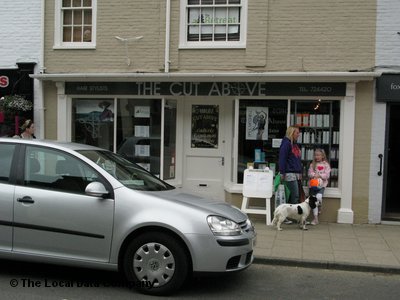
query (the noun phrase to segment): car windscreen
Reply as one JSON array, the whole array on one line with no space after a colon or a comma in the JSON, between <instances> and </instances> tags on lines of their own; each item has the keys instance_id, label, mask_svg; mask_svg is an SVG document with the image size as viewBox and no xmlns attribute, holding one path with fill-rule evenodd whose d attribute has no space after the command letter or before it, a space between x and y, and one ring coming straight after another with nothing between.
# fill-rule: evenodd
<instances>
[{"instance_id":1,"label":"car windscreen","mask_svg":"<svg viewBox=\"0 0 400 300\"><path fill-rule=\"evenodd\" d=\"M174 187L156 177L141 167L125 159L119 155L109 151L93 150L79 150L78 152L94 162L127 187L135 190L152 191L158 191L174 189Z\"/></svg>"}]
</instances>

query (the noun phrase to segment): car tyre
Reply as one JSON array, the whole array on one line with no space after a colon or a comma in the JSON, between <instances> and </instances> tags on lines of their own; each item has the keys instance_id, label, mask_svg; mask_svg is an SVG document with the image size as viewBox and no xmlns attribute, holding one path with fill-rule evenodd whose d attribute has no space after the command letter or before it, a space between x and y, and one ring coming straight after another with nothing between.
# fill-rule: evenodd
<instances>
[{"instance_id":1,"label":"car tyre","mask_svg":"<svg viewBox=\"0 0 400 300\"><path fill-rule=\"evenodd\" d=\"M155 232L150 232L141 235L131 241L126 250L123 262L123 267L125 275L131 286L133 286L142 293L154 295L168 295L178 290L186 280L189 272L189 260L188 255L181 242L171 235L165 233Z\"/></svg>"}]
</instances>

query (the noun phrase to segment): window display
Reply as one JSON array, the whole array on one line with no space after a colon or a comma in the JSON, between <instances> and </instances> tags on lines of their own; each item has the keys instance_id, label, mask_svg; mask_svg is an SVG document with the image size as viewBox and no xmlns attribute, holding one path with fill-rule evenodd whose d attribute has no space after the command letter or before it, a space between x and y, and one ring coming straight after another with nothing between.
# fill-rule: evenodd
<instances>
[{"instance_id":1,"label":"window display","mask_svg":"<svg viewBox=\"0 0 400 300\"><path fill-rule=\"evenodd\" d=\"M288 115L288 100L239 100L238 154L237 183L243 183L243 172L247 167L261 168L268 167L274 170L278 168L279 151L281 140L284 136L288 125L288 117L290 125L299 126L301 132L298 142L301 148L303 167L303 185L307 186L307 171L315 149L320 148L324 149L331 167L331 173L328 187L338 187L340 130L340 100L290 100L290 111Z\"/></svg>"},{"instance_id":2,"label":"window display","mask_svg":"<svg viewBox=\"0 0 400 300\"><path fill-rule=\"evenodd\" d=\"M274 170L278 161L280 141L283 137L286 131L287 115L287 101L277 100L240 100L239 105L239 119L238 158L237 183L243 183L243 178L244 170L250 165L256 168L263 168L267 166Z\"/></svg>"},{"instance_id":3,"label":"window display","mask_svg":"<svg viewBox=\"0 0 400 300\"><path fill-rule=\"evenodd\" d=\"M138 164L155 175L160 176L161 119L161 100L157 99L118 99L117 139L117 152L122 155L127 159Z\"/></svg>"},{"instance_id":4,"label":"window display","mask_svg":"<svg viewBox=\"0 0 400 300\"><path fill-rule=\"evenodd\" d=\"M113 125L114 117L114 99L103 99L99 100L91 99L73 99L72 104L73 113L72 114L72 122L73 126L72 131L72 141L85 144L96 146L113 151L114 139Z\"/></svg>"},{"instance_id":5,"label":"window display","mask_svg":"<svg viewBox=\"0 0 400 300\"><path fill-rule=\"evenodd\" d=\"M308 167L313 158L313 153L316 148L320 148L324 149L331 167L331 171L329 183L328 187L338 187L338 181L339 146L340 134L340 101L323 101L319 100L306 100L292 101L291 106L290 123L300 127L300 134L298 142L301 146L302 159L303 163L303 185L307 185L307 173Z\"/></svg>"}]
</instances>

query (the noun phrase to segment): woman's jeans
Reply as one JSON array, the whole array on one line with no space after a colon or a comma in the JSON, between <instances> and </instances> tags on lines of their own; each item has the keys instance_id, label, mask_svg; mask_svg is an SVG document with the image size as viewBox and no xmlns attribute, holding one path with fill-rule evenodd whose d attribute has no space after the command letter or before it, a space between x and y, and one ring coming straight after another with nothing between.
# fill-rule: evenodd
<instances>
[{"instance_id":1,"label":"woman's jeans","mask_svg":"<svg viewBox=\"0 0 400 300\"><path fill-rule=\"evenodd\" d=\"M286 181L287 186L290 191L290 196L287 202L288 203L292 204L296 204L299 203L299 190L298 181L296 180L292 181Z\"/></svg>"}]
</instances>

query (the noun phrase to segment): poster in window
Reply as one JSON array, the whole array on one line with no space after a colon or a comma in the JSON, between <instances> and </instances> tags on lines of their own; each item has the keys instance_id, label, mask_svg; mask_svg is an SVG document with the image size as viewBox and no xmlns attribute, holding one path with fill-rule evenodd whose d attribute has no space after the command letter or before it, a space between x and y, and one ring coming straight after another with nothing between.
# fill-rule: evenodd
<instances>
[{"instance_id":1,"label":"poster in window","mask_svg":"<svg viewBox=\"0 0 400 300\"><path fill-rule=\"evenodd\" d=\"M113 115L114 117L113 108L113 101L105 100L80 100L75 102L76 116L76 120L82 123L87 122L113 122Z\"/></svg>"},{"instance_id":2,"label":"poster in window","mask_svg":"<svg viewBox=\"0 0 400 300\"><path fill-rule=\"evenodd\" d=\"M219 105L192 105L192 114L191 137L191 148L218 148L218 144L219 116Z\"/></svg>"},{"instance_id":3,"label":"poster in window","mask_svg":"<svg viewBox=\"0 0 400 300\"><path fill-rule=\"evenodd\" d=\"M246 107L246 140L268 140L268 107Z\"/></svg>"},{"instance_id":4,"label":"poster in window","mask_svg":"<svg viewBox=\"0 0 400 300\"><path fill-rule=\"evenodd\" d=\"M149 126L135 125L134 127L135 137L149 137L150 135L150 131Z\"/></svg>"},{"instance_id":5,"label":"poster in window","mask_svg":"<svg viewBox=\"0 0 400 300\"><path fill-rule=\"evenodd\" d=\"M135 106L134 111L134 117L137 118L150 118L150 106Z\"/></svg>"},{"instance_id":6,"label":"poster in window","mask_svg":"<svg viewBox=\"0 0 400 300\"><path fill-rule=\"evenodd\" d=\"M112 138L110 131L113 125L114 117L113 105L114 103L112 99L97 100L75 99L73 103L74 116L75 120L75 129L73 141L92 145L101 146L107 149L111 144Z\"/></svg>"}]
</instances>

